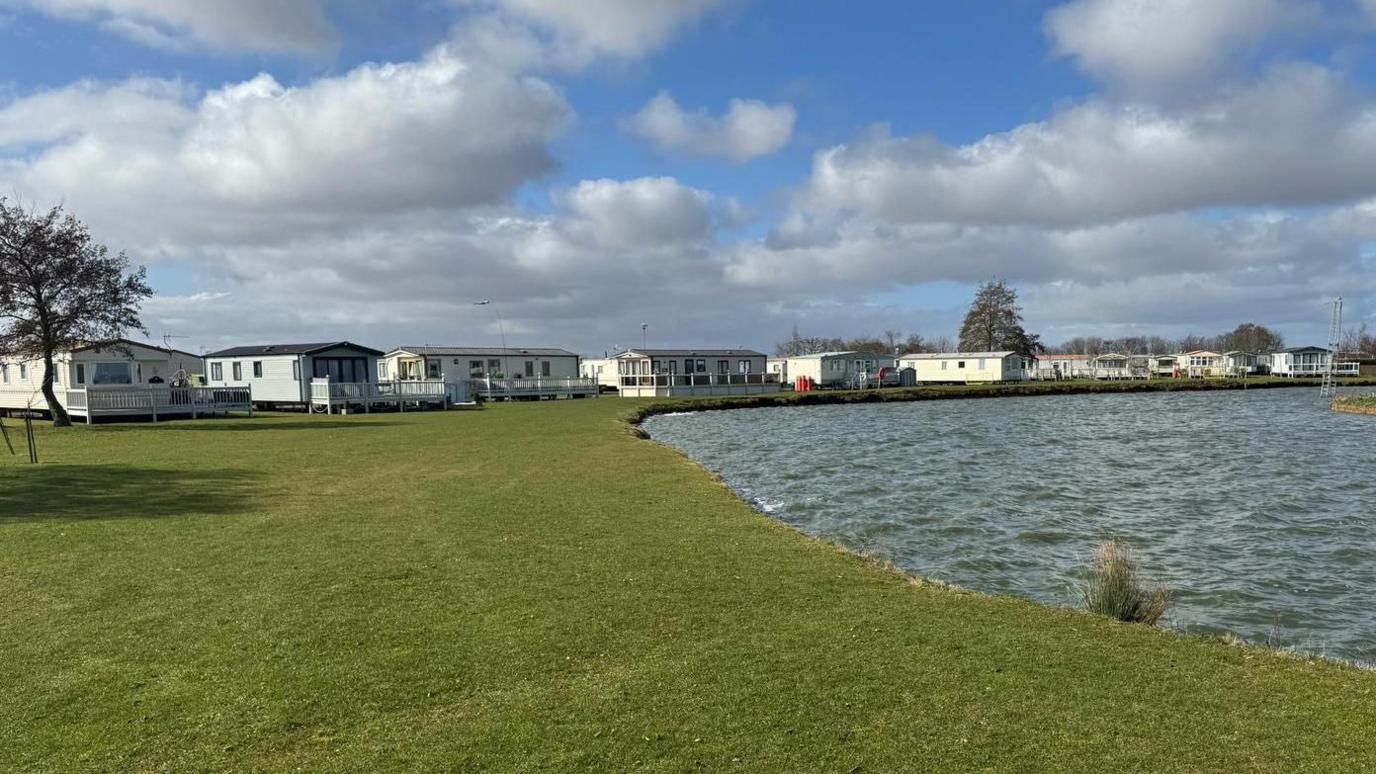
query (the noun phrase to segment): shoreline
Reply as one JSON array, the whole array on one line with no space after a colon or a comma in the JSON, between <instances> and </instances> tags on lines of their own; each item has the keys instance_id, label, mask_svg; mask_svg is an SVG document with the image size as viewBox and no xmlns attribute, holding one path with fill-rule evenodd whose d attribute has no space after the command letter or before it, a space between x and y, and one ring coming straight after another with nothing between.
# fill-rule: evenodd
<instances>
[{"instance_id":1,"label":"shoreline","mask_svg":"<svg viewBox=\"0 0 1376 774\"><path fill-rule=\"evenodd\" d=\"M1376 415L1376 395L1369 394L1354 396L1337 396L1330 405L1332 411L1337 412L1364 415Z\"/></svg>"},{"instance_id":2,"label":"shoreline","mask_svg":"<svg viewBox=\"0 0 1376 774\"><path fill-rule=\"evenodd\" d=\"M782 391L776 394L710 397L657 398L634 408L625 418L633 432L643 433L639 426L650 417L668 413L779 407L922 401L938 400L1097 394L1134 394L1164 392L1244 391L1255 389L1282 389L1321 386L1320 379L1287 379L1266 377L1253 380L1174 380L1019 382L957 385L941 385L863 390L837 390L800 392ZM1340 382L1339 387L1376 386L1376 377L1361 377Z\"/></svg>"},{"instance_id":3,"label":"shoreline","mask_svg":"<svg viewBox=\"0 0 1376 774\"><path fill-rule=\"evenodd\" d=\"M668 449L690 463L749 510L801 536L903 578L910 586L941 589L954 594L1011 599L1030 603L1049 611L1068 611L1095 619L1102 617L1074 605L1061 605L1015 594L984 591L916 573L897 564L893 560L805 530L786 521L757 504L698 459L679 447L653 437L641 426L648 418L670 414L783 406L835 405L935 400L1091 394L1229 390L1257 388L1319 387L1319 380L1286 380L1269 381L1263 385L1192 380L1171 386L1128 388L1125 383L1106 383L1119 388L1097 389L1102 383L1040 383L1045 386L1055 385L1063 389L1024 390L1024 384L965 385L881 390L792 393L764 396L666 399L640 407L623 418L633 435ZM1306 661L1330 663L1367 672L1376 672L1376 662L1367 662L1314 651L1252 641L1235 632L1194 632L1167 625L1142 625L1146 628L1186 640L1209 642ZM1342 396L1333 401L1333 411L1376 415L1376 402L1369 406L1341 406ZM1365 378L1346 382L1341 386L1364 386L1376 383L1376 379ZM682 405L707 403L736 405ZM789 399L800 394L804 400ZM887 395L873 396L884 391Z\"/></svg>"}]
</instances>

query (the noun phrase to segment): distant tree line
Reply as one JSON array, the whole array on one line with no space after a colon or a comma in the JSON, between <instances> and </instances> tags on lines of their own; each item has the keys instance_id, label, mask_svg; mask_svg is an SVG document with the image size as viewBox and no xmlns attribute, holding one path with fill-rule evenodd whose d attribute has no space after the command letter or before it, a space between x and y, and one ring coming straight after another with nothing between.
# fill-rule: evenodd
<instances>
[{"instance_id":1,"label":"distant tree line","mask_svg":"<svg viewBox=\"0 0 1376 774\"><path fill-rule=\"evenodd\" d=\"M1160 354L1201 350L1221 352L1240 351L1255 353L1273 352L1285 347L1284 337L1263 325L1249 322L1238 325L1233 331L1211 336L1188 335L1178 339L1159 336L1129 336L1113 338L1105 338L1093 336L1078 336L1064 342L1055 350L1063 353L1096 355L1109 353L1126 354Z\"/></svg>"},{"instance_id":2,"label":"distant tree line","mask_svg":"<svg viewBox=\"0 0 1376 774\"><path fill-rule=\"evenodd\" d=\"M787 357L837 351L856 351L877 354L898 355L919 352L932 352L949 351L954 345L951 338L943 336L929 339L915 333L904 335L901 330L892 329L883 331L880 335L849 338L814 336L803 336L795 324L790 339L776 344L774 356Z\"/></svg>"},{"instance_id":3,"label":"distant tree line","mask_svg":"<svg viewBox=\"0 0 1376 774\"><path fill-rule=\"evenodd\" d=\"M795 324L790 340L776 344L775 356L786 357L833 351L857 351L894 355L937 352L1014 351L1034 356L1043 348L1039 337L1023 329L1016 291L1000 279L981 284L963 322L958 341L947 336L927 337L914 333L904 336L900 330L885 330L880 336L863 336L849 339L836 337L803 337Z\"/></svg>"},{"instance_id":4,"label":"distant tree line","mask_svg":"<svg viewBox=\"0 0 1376 774\"><path fill-rule=\"evenodd\" d=\"M1376 356L1376 337L1368 332L1367 324L1363 322L1359 327L1346 329L1340 350L1345 353L1357 353Z\"/></svg>"},{"instance_id":5,"label":"distant tree line","mask_svg":"<svg viewBox=\"0 0 1376 774\"><path fill-rule=\"evenodd\" d=\"M1240 351L1255 353L1273 352L1285 348L1284 336L1266 326L1252 322L1243 323L1230 331L1211 336L1189 335L1179 338L1156 336L1124 336L1120 337L1076 336L1051 349L1044 346L1039 336L1024 329L1016 291L1003 280L994 280L980 285L962 323L958 340L945 336L928 338L915 333L904 336L900 330L886 330L881 335L852 338L822 337L803 337L795 324L790 340L776 344L775 355L785 357L832 351L859 351L893 355L928 352L951 352L1012 351L1031 356L1044 352L1097 355L1111 353L1132 355L1163 354L1204 350L1221 352ZM1341 348L1343 352L1376 355L1376 335L1370 334L1364 322L1360 327L1346 330Z\"/></svg>"}]
</instances>

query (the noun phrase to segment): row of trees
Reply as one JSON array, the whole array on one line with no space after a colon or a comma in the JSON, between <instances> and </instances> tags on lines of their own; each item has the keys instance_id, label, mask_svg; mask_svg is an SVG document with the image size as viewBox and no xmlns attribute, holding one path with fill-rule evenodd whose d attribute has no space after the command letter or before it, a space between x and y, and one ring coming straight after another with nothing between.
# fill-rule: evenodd
<instances>
[{"instance_id":1,"label":"row of trees","mask_svg":"<svg viewBox=\"0 0 1376 774\"><path fill-rule=\"evenodd\" d=\"M928 338L915 333L904 336L900 330L886 330L879 336L864 336L848 339L833 337L803 337L795 324L790 340L776 344L775 355L785 357L832 351L860 351L898 355L908 353L939 352L1014 351L1033 356L1043 349L1039 336L1027 332L1024 328L1016 291L1001 280L981 284L963 321L958 341L946 336Z\"/></svg>"},{"instance_id":2,"label":"row of trees","mask_svg":"<svg viewBox=\"0 0 1376 774\"><path fill-rule=\"evenodd\" d=\"M916 333L905 335L899 330L886 330L877 336L862 336L850 338L802 336L795 324L790 340L775 344L775 356L787 357L836 351L860 351L881 354L903 354L915 352L930 352L949 351L953 341L948 337L928 339Z\"/></svg>"},{"instance_id":3,"label":"row of trees","mask_svg":"<svg viewBox=\"0 0 1376 774\"><path fill-rule=\"evenodd\" d=\"M1364 321L1358 328L1350 328L1345 331L1341 347L1341 351L1348 353L1358 353L1376 356L1376 337L1368 332L1367 325Z\"/></svg>"},{"instance_id":4,"label":"row of trees","mask_svg":"<svg viewBox=\"0 0 1376 774\"><path fill-rule=\"evenodd\" d=\"M59 207L40 213L0 197L0 356L38 357L44 365L41 391L56 426L70 425L66 411L57 400L53 388L53 360L56 353L83 345L112 346L131 331L146 333L139 316L141 302L152 295L144 267L131 268L125 254L111 255L106 247L94 241L85 225Z\"/></svg>"},{"instance_id":5,"label":"row of trees","mask_svg":"<svg viewBox=\"0 0 1376 774\"><path fill-rule=\"evenodd\" d=\"M1057 351L1067 353L1096 355L1108 353L1131 354L1156 354L1205 350L1222 352L1239 351L1258 353L1271 352L1284 348L1285 342L1280 334L1260 324L1249 322L1237 326L1234 330L1213 336L1190 335L1177 339L1158 336L1130 336L1114 338L1104 338L1092 336L1080 336L1067 340L1058 347Z\"/></svg>"}]
</instances>

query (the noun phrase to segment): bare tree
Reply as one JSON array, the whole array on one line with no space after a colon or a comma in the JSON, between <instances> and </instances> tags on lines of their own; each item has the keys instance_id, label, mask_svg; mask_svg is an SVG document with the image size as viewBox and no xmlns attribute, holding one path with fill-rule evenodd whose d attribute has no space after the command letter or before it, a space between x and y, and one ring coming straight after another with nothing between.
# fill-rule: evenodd
<instances>
[{"instance_id":1,"label":"bare tree","mask_svg":"<svg viewBox=\"0 0 1376 774\"><path fill-rule=\"evenodd\" d=\"M53 391L54 355L59 351L85 345L110 346L133 329L147 334L139 318L140 303L153 292L146 282L146 270L141 266L131 271L125 254L111 255L105 246L94 242L86 226L59 206L41 214L0 197L0 355L39 357L44 367L41 390L56 427L70 425L70 419Z\"/></svg>"}]
</instances>

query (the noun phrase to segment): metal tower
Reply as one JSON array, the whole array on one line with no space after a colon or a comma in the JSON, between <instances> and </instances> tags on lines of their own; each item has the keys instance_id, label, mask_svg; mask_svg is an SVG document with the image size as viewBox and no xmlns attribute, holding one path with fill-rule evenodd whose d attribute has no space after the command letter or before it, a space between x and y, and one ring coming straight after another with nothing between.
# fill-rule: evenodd
<instances>
[{"instance_id":1,"label":"metal tower","mask_svg":"<svg viewBox=\"0 0 1376 774\"><path fill-rule=\"evenodd\" d=\"M1335 374L1342 337L1342 316L1343 300L1340 295L1333 303L1333 308L1328 347L1329 355L1323 375L1320 396L1326 398L1331 398L1335 392Z\"/></svg>"}]
</instances>

